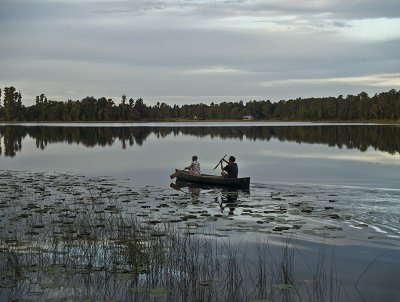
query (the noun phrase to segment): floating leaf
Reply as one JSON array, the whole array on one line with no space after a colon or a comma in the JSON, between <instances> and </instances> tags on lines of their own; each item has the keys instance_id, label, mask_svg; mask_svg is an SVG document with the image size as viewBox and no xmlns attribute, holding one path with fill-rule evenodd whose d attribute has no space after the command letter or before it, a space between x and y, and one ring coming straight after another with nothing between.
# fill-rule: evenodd
<instances>
[{"instance_id":1,"label":"floating leaf","mask_svg":"<svg viewBox=\"0 0 400 302\"><path fill-rule=\"evenodd\" d=\"M149 289L142 287L136 287L129 289L131 292L142 293L148 292L146 291Z\"/></svg>"},{"instance_id":2,"label":"floating leaf","mask_svg":"<svg viewBox=\"0 0 400 302\"><path fill-rule=\"evenodd\" d=\"M215 286L220 284L221 282L222 281L214 280L204 280L206 281L201 281L199 284L202 286Z\"/></svg>"},{"instance_id":3,"label":"floating leaf","mask_svg":"<svg viewBox=\"0 0 400 302\"><path fill-rule=\"evenodd\" d=\"M289 284L277 284L273 285L274 288L284 290L288 290L293 289L293 285Z\"/></svg>"},{"instance_id":4,"label":"floating leaf","mask_svg":"<svg viewBox=\"0 0 400 302\"><path fill-rule=\"evenodd\" d=\"M154 289L150 289L149 294L152 297L156 298L160 298L168 295L168 294L170 290L167 288L152 288Z\"/></svg>"},{"instance_id":5,"label":"floating leaf","mask_svg":"<svg viewBox=\"0 0 400 302\"><path fill-rule=\"evenodd\" d=\"M61 285L57 283L44 283L40 284L41 288L48 288L50 289L59 288Z\"/></svg>"}]
</instances>

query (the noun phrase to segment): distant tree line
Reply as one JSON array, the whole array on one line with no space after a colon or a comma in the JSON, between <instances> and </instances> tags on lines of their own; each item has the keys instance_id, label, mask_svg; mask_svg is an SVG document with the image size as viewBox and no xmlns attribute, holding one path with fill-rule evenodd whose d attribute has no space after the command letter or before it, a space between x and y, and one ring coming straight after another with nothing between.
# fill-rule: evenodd
<instances>
[{"instance_id":1,"label":"distant tree line","mask_svg":"<svg viewBox=\"0 0 400 302\"><path fill-rule=\"evenodd\" d=\"M400 140L393 138L400 137L400 127L389 125L358 125L344 126L340 125L318 126L264 126L220 127L139 127L87 127L27 126L23 127L12 125L0 126L0 156L13 157L22 149L22 144L26 137L35 140L37 148L44 150L48 145L59 143L77 144L89 147L107 147L120 142L123 149L132 146L142 146L148 137L153 134L158 137L164 137L181 135L186 136L193 136L201 138L210 137L218 139L234 139L258 141L269 141L273 139L300 143L315 144L324 144L341 148L357 149L363 152L370 148L392 154L400 153Z\"/></svg>"},{"instance_id":2,"label":"distant tree line","mask_svg":"<svg viewBox=\"0 0 400 302\"><path fill-rule=\"evenodd\" d=\"M35 104L27 107L23 105L21 93L11 86L0 90L0 120L7 121L125 121L191 119L195 118L216 120L240 119L244 116L251 115L257 119L296 120L310 120L315 121L328 120L332 121L355 120L400 120L400 92L393 89L387 92L383 92L370 97L365 91L357 95L351 95L334 97L312 98L300 98L273 102L264 100L244 102L226 102L206 104L189 104L180 106L176 105L171 106L163 102L152 106L146 105L141 98L134 100L123 95L118 105L110 98L102 97L98 99L94 97L87 97L81 100L74 101L70 100L64 102L60 101L50 100L43 94L36 96Z\"/></svg>"}]
</instances>

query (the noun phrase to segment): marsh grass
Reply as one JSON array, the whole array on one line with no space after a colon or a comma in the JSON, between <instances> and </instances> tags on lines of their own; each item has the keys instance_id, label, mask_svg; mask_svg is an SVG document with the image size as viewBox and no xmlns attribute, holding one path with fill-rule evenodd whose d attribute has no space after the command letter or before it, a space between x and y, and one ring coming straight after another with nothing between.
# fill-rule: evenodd
<instances>
[{"instance_id":1,"label":"marsh grass","mask_svg":"<svg viewBox=\"0 0 400 302\"><path fill-rule=\"evenodd\" d=\"M9 301L27 300L36 301L289 301L336 301L339 288L335 275L334 256L329 267L326 263L326 251L322 248L315 266L309 265L312 282L308 283L296 278L295 256L296 248L290 240L283 241L280 247L272 247L266 242L258 241L256 253L245 243L233 244L227 239L207 235L207 230L198 231L194 225L205 225L207 220L198 221L173 210L176 215L175 220L159 218L151 205L150 187L137 191L112 185L109 180L84 180L74 177L57 177L46 175L36 175L19 179L14 186L0 192L2 203L0 242L0 296L2 300ZM41 178L39 184L34 178ZM55 180L59 186L54 187ZM152 209L143 208L147 205Z\"/></svg>"}]
</instances>

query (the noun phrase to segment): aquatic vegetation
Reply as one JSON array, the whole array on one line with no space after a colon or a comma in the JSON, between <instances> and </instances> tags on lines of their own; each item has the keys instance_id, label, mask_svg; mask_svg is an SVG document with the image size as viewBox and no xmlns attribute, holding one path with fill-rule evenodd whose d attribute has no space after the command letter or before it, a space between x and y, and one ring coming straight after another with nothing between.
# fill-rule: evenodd
<instances>
[{"instance_id":1,"label":"aquatic vegetation","mask_svg":"<svg viewBox=\"0 0 400 302\"><path fill-rule=\"evenodd\" d=\"M323 248L314 265L307 263L308 273L297 276L295 266L299 262L295 243L289 239L291 234L309 234L322 237L342 232L337 225L328 223L331 209L324 209L326 203L317 204L309 200L309 196L274 192L266 205L261 203L267 196L243 196L242 201L224 207L223 201L219 202L218 191L213 191L210 198L199 198L193 203L190 196L152 187L136 188L129 182L115 181L106 177L91 178L78 175L1 171L0 182L13 184L1 187L0 244L0 296L6 300L85 301L197 301L335 301L339 300L340 288L332 259ZM252 243L234 241L233 233L260 236ZM270 244L265 234L275 235L280 244ZM311 209L311 213L300 210Z\"/></svg>"}]
</instances>

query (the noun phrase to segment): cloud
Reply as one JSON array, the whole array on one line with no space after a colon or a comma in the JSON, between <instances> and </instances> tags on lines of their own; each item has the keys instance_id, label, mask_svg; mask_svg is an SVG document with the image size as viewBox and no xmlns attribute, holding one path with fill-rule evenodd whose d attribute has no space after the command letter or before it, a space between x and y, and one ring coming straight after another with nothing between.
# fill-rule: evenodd
<instances>
[{"instance_id":1,"label":"cloud","mask_svg":"<svg viewBox=\"0 0 400 302\"><path fill-rule=\"evenodd\" d=\"M314 152L295 153L291 152L287 152L280 150L279 151L263 150L260 154L279 157L295 159L322 159L340 161L363 162L374 164L400 165L400 155L396 154L394 155L375 151L369 150L363 153L350 151L346 153L334 153L330 154L326 152L322 153Z\"/></svg>"},{"instance_id":2,"label":"cloud","mask_svg":"<svg viewBox=\"0 0 400 302\"><path fill-rule=\"evenodd\" d=\"M395 73L393 74L380 74L360 76L346 77L320 78L297 79L293 79L272 81L262 83L262 85L271 86L285 86L294 84L299 85L303 84L310 85L338 84L342 84L346 85L350 84L365 85L371 87L381 87L387 89L391 87L400 87L400 73Z\"/></svg>"},{"instance_id":3,"label":"cloud","mask_svg":"<svg viewBox=\"0 0 400 302\"><path fill-rule=\"evenodd\" d=\"M0 52L0 87L10 83L18 88L29 103L38 94L43 92L61 100L82 98L88 95L118 97L122 94L141 97L147 102L163 99L178 103L185 99L193 101L207 99L239 100L244 97L277 100L288 97L337 95L365 91L372 93L382 89L398 87L398 79L400 44L400 3L391 0L375 1L312 0L304 2L289 0L218 1L152 0L119 1L103 0L68 1L64 0L2 0L0 4L0 38L3 43Z\"/></svg>"}]
</instances>

